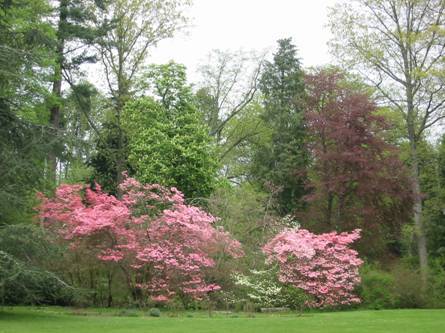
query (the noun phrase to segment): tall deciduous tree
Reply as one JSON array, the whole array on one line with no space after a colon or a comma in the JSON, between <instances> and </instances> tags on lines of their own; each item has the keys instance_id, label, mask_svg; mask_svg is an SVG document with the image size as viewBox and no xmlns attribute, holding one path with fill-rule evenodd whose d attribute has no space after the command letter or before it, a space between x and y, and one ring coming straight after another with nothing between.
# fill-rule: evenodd
<instances>
[{"instance_id":1,"label":"tall deciduous tree","mask_svg":"<svg viewBox=\"0 0 445 333\"><path fill-rule=\"evenodd\" d=\"M172 62L164 65L151 65L146 72L140 86L145 88L145 94L154 96L140 98L127 103L122 117L124 128L128 135L128 160L131 167L138 179L146 183L159 183L166 186L176 186L190 198L198 198L207 197L212 191L216 183L217 167L215 151L212 139L208 134L208 130L196 108L191 88L187 83L185 69L183 65Z\"/></svg>"},{"instance_id":2,"label":"tall deciduous tree","mask_svg":"<svg viewBox=\"0 0 445 333\"><path fill-rule=\"evenodd\" d=\"M278 51L274 54L273 61L265 63L259 86L260 90L263 95L265 108L263 119L272 132L269 141L257 147L256 153L253 159L252 177L262 185L267 182L271 182L275 186L281 188L278 199L279 205L278 209L281 214L291 213L299 205L299 201L304 193L304 173L308 160L308 155L304 145L305 135L303 120L303 107L304 85L303 73L301 68L296 49L290 38L278 40Z\"/></svg>"},{"instance_id":3,"label":"tall deciduous tree","mask_svg":"<svg viewBox=\"0 0 445 333\"><path fill-rule=\"evenodd\" d=\"M125 104L134 92L140 70L145 65L150 49L160 41L173 36L174 33L183 27L186 21L183 10L189 3L189 0L115 0L108 6L105 16L107 20L113 22L113 26L101 40L99 44L99 51L105 74L106 83L113 102L114 115L112 120L117 130L116 142L117 146L114 151L116 169L113 173L114 183L120 183L121 175L126 166L125 143L125 134L122 129L121 122L121 115Z\"/></svg>"},{"instance_id":4,"label":"tall deciduous tree","mask_svg":"<svg viewBox=\"0 0 445 333\"><path fill-rule=\"evenodd\" d=\"M208 196L214 188L216 180L217 163L214 154L214 149L206 127L201 122L201 118L192 105L187 105L178 112L170 115L168 110L150 98L144 97L128 103L123 114L123 123L128 134L129 146L129 163L134 171L137 178L146 183L156 182L166 186L176 186L188 196L193 199L197 199Z\"/></svg>"},{"instance_id":5,"label":"tall deciduous tree","mask_svg":"<svg viewBox=\"0 0 445 333\"><path fill-rule=\"evenodd\" d=\"M76 182L83 181L91 175L92 171L91 165L86 164L92 159L94 151L94 146L96 141L106 141L108 138L105 130L102 134L99 129L103 130L106 124L104 125L107 101L91 83L83 81L72 86L72 89L68 90L64 99L64 105L63 126L66 139L64 142L65 150L61 158L58 177L62 182Z\"/></svg>"},{"instance_id":6,"label":"tall deciduous tree","mask_svg":"<svg viewBox=\"0 0 445 333\"><path fill-rule=\"evenodd\" d=\"M209 56L209 62L200 68L202 79L201 86L196 95L198 100L200 110L203 114L205 120L209 127L209 132L211 136L215 137L217 143L223 145L226 137L224 131L232 119L245 112L248 105L253 100L258 89L258 82L261 66L261 61L242 52L230 52L218 50L214 50Z\"/></svg>"},{"instance_id":7,"label":"tall deciduous tree","mask_svg":"<svg viewBox=\"0 0 445 333\"><path fill-rule=\"evenodd\" d=\"M313 164L311 168L309 186L311 193L306 196L309 206L304 219L307 223L314 222L318 229L324 231L334 230L345 231L355 228L362 228L366 247L366 254L375 254L382 250L377 245L383 246L383 250L387 251L387 242L396 240L400 230L400 226L408 220L412 202L409 174L399 158L397 148L385 142L384 134L388 127L383 117L376 114L376 106L365 93L347 84L343 74L335 71L322 70L314 74L306 76L307 100L307 131L310 150L313 156Z\"/></svg>"},{"instance_id":8,"label":"tall deciduous tree","mask_svg":"<svg viewBox=\"0 0 445 333\"><path fill-rule=\"evenodd\" d=\"M262 136L265 129L262 121L258 116L262 107L257 100L258 83L262 64L261 57L241 51L235 52L215 50L208 54L208 62L200 67L201 80L199 84L199 89L196 93L196 97L198 108L209 128L209 134L214 138L217 145L217 157L221 165L221 172L230 182L238 183L246 179L246 166L251 157L247 157L251 151L251 143L256 141Z\"/></svg>"},{"instance_id":9,"label":"tall deciduous tree","mask_svg":"<svg viewBox=\"0 0 445 333\"><path fill-rule=\"evenodd\" d=\"M416 230L419 260L424 284L427 278L427 245L422 216L422 197L419 178L419 161L417 147L428 129L445 117L444 110L445 103L444 86L444 76L445 36L444 32L445 18L445 2L441 0L357 0L334 8L331 14L331 27L335 36L332 42L333 50L339 60L350 68L354 68L378 89L380 95L403 115L405 126L405 135L410 144L410 161L413 179L413 190L415 197L413 213Z\"/></svg>"}]
</instances>

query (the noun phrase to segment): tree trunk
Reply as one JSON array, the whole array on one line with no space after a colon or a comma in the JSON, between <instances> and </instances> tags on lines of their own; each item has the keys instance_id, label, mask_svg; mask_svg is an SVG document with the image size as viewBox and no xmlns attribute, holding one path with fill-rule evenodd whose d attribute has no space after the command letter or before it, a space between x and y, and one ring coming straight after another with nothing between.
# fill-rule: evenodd
<instances>
[{"instance_id":1,"label":"tree trunk","mask_svg":"<svg viewBox=\"0 0 445 333\"><path fill-rule=\"evenodd\" d=\"M94 271L90 269L89 271L90 281L90 289L93 290L94 290L93 295L93 304L96 305L97 305L97 290L95 280L95 273Z\"/></svg>"},{"instance_id":2,"label":"tree trunk","mask_svg":"<svg viewBox=\"0 0 445 333\"><path fill-rule=\"evenodd\" d=\"M332 223L332 213L333 209L334 197L333 193L328 190L328 196L327 200L328 200L327 204L326 215L325 220L326 218L326 225L329 229L330 230Z\"/></svg>"},{"instance_id":3,"label":"tree trunk","mask_svg":"<svg viewBox=\"0 0 445 333\"><path fill-rule=\"evenodd\" d=\"M108 294L107 301L107 307L112 307L112 299L113 301L112 294L112 282L113 274L110 270L108 273L107 280Z\"/></svg>"},{"instance_id":4,"label":"tree trunk","mask_svg":"<svg viewBox=\"0 0 445 333\"><path fill-rule=\"evenodd\" d=\"M413 209L415 230L415 234L417 245L419 260L419 264L421 272L422 286L425 290L426 286L428 277L428 265L427 244L423 221L422 216L422 199L420 187L419 174L419 169L417 152L416 145L412 143L411 150L413 185L414 202Z\"/></svg>"},{"instance_id":5,"label":"tree trunk","mask_svg":"<svg viewBox=\"0 0 445 333\"><path fill-rule=\"evenodd\" d=\"M65 43L63 30L67 20L67 15L66 13L68 4L67 0L61 0L59 4L59 19L57 35L57 41L56 56L54 68L52 93L56 100L56 102L50 107L50 125L52 126L54 133L56 139L59 134L61 113L60 102L62 94L62 76L64 57L64 43ZM55 184L57 183L57 157L53 148L48 154L48 166L49 170L48 174L51 181Z\"/></svg>"},{"instance_id":6,"label":"tree trunk","mask_svg":"<svg viewBox=\"0 0 445 333\"><path fill-rule=\"evenodd\" d=\"M417 143L419 139L419 136L416 131L416 122L414 100L414 91L407 58L408 58L406 50L402 49L402 53L404 58L406 81L407 117L407 129L410 146L411 169L413 181L413 192L414 198L413 213L415 228L415 233L418 252L422 283L422 289L425 290L426 288L428 276L428 264L427 245L422 216L422 198L420 184L420 179L419 162L417 150Z\"/></svg>"},{"instance_id":7,"label":"tree trunk","mask_svg":"<svg viewBox=\"0 0 445 333\"><path fill-rule=\"evenodd\" d=\"M124 151L125 150L124 141L124 133L122 128L121 117L125 105L128 99L129 91L127 79L124 73L124 56L123 52L119 49L118 56L118 66L117 79L118 89L116 99L116 119L118 127L119 134L118 143L118 152L116 158L116 181L117 185L121 183L123 179L122 173L127 170L125 170L126 163ZM116 195L119 199L122 195L122 192L118 186Z\"/></svg>"},{"instance_id":8,"label":"tree trunk","mask_svg":"<svg viewBox=\"0 0 445 333\"><path fill-rule=\"evenodd\" d=\"M124 266L120 265L120 267L125 277L128 289L130 291L132 298L132 299L134 302L138 302L140 293L138 289L137 289L130 273Z\"/></svg>"}]
</instances>

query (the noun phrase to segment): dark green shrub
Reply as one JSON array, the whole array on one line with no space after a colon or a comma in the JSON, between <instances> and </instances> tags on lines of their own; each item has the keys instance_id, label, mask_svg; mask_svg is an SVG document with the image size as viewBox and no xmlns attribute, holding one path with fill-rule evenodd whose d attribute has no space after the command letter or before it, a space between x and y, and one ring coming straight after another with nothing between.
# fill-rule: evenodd
<instances>
[{"instance_id":1,"label":"dark green shrub","mask_svg":"<svg viewBox=\"0 0 445 333\"><path fill-rule=\"evenodd\" d=\"M301 289L295 287L291 285L283 285L280 294L281 299L283 300L282 307L288 307L293 310L302 311L305 307L306 302L310 301L310 296Z\"/></svg>"},{"instance_id":2,"label":"dark green shrub","mask_svg":"<svg viewBox=\"0 0 445 333\"><path fill-rule=\"evenodd\" d=\"M138 317L139 315L137 310L131 309L124 309L120 311L119 310L118 316L129 317Z\"/></svg>"},{"instance_id":3,"label":"dark green shrub","mask_svg":"<svg viewBox=\"0 0 445 333\"><path fill-rule=\"evenodd\" d=\"M396 298L396 302L395 306L399 308L423 308L426 304L426 296L421 287L422 283L421 279L420 274L417 270L410 267L406 265L400 264L393 268L391 272L394 277L394 283Z\"/></svg>"},{"instance_id":4,"label":"dark green shrub","mask_svg":"<svg viewBox=\"0 0 445 333\"><path fill-rule=\"evenodd\" d=\"M72 304L75 296L79 293L60 278L60 274L54 273L61 257L62 249L52 243L44 232L36 226L27 224L18 224L14 225L0 227L0 302L7 304L38 304L67 305Z\"/></svg>"},{"instance_id":5,"label":"dark green shrub","mask_svg":"<svg viewBox=\"0 0 445 333\"><path fill-rule=\"evenodd\" d=\"M361 271L362 282L358 290L364 307L374 309L397 308L441 308L445 307L445 270L442 264L437 260L432 260L430 263L428 286L426 291L421 288L422 283L420 273L417 268L408 261L404 261L394 266L388 271L384 271L368 265L364 266Z\"/></svg>"},{"instance_id":6,"label":"dark green shrub","mask_svg":"<svg viewBox=\"0 0 445 333\"><path fill-rule=\"evenodd\" d=\"M182 296L176 295L168 301L165 305L170 312L169 315L172 315L176 313L181 312L187 309L188 307L186 306L189 300L184 296ZM199 309L203 309L200 307L205 306L202 301L194 305L200 306L197 308Z\"/></svg>"},{"instance_id":7,"label":"dark green shrub","mask_svg":"<svg viewBox=\"0 0 445 333\"><path fill-rule=\"evenodd\" d=\"M26 265L6 252L0 251L0 303L12 305L21 304L32 304L68 305L72 303L75 292L75 289L68 285L54 274L50 272L34 267Z\"/></svg>"},{"instance_id":8,"label":"dark green shrub","mask_svg":"<svg viewBox=\"0 0 445 333\"><path fill-rule=\"evenodd\" d=\"M362 281L358 291L363 304L366 308L375 309L393 308L397 302L395 290L395 284L394 277L389 273L368 265L365 265L361 270L361 275Z\"/></svg>"},{"instance_id":9,"label":"dark green shrub","mask_svg":"<svg viewBox=\"0 0 445 333\"><path fill-rule=\"evenodd\" d=\"M149 312L149 315L153 317L159 317L161 316L161 312L160 309L156 308L151 308Z\"/></svg>"},{"instance_id":10,"label":"dark green shrub","mask_svg":"<svg viewBox=\"0 0 445 333\"><path fill-rule=\"evenodd\" d=\"M426 306L430 308L445 308L445 271L444 267L443 258L438 258L431 261L429 269L429 285L428 289L426 302Z\"/></svg>"}]
</instances>

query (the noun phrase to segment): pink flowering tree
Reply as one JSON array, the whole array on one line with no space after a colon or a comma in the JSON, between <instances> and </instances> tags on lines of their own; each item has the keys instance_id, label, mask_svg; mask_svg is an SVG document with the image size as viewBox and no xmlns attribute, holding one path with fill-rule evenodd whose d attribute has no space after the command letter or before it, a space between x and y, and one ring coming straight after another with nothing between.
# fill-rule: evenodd
<instances>
[{"instance_id":1,"label":"pink flowering tree","mask_svg":"<svg viewBox=\"0 0 445 333\"><path fill-rule=\"evenodd\" d=\"M73 251L86 251L102 262L110 263L120 267L134 296L146 294L156 301L166 301L176 295L187 295L198 300L212 291L220 290L220 286L206 281L206 271L216 266L214 257L222 252L227 255L237 258L243 255L240 243L219 227L215 227L216 218L206 213L198 207L187 205L181 192L174 188L166 188L156 184L144 185L132 178L126 177L120 187L123 194L121 200L103 192L98 184L93 188L81 185L62 185L57 188L54 198L47 198L41 195L40 215L46 228L56 234L60 240L67 242Z\"/></svg>"},{"instance_id":2,"label":"pink flowering tree","mask_svg":"<svg viewBox=\"0 0 445 333\"><path fill-rule=\"evenodd\" d=\"M263 247L263 251L266 255L268 263L277 263L279 268L279 280L284 283L288 283L303 290L314 298L307 305L313 307L333 307L341 305L349 305L360 302L359 298L354 295L354 289L360 283L359 268L363 262L358 256L358 252L348 247L360 237L360 229L355 230L349 233L338 233L334 232L317 235L303 229L294 228L284 230L273 238Z\"/></svg>"}]
</instances>

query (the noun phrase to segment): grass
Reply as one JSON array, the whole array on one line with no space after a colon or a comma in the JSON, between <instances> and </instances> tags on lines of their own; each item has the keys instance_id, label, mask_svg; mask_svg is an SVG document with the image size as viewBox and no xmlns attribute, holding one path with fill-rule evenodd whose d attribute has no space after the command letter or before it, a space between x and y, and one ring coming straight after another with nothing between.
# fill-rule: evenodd
<instances>
[{"instance_id":1,"label":"grass","mask_svg":"<svg viewBox=\"0 0 445 333\"><path fill-rule=\"evenodd\" d=\"M358 311L319 313L310 313L300 316L293 314L257 314L253 317L243 314L227 314L219 313L210 318L204 313L195 312L189 313L182 313L176 317L170 317L164 314L159 318L148 317L137 311L107 310L75 310L67 308L40 308L16 307L0 309L0 333L104 333L189 333L218 333L222 332L237 333L290 333L294 332L315 333L361 333L370 332L375 333L382 332L389 333L393 332L402 333L443 333L445 326L445 310L404 310Z\"/></svg>"}]
</instances>

